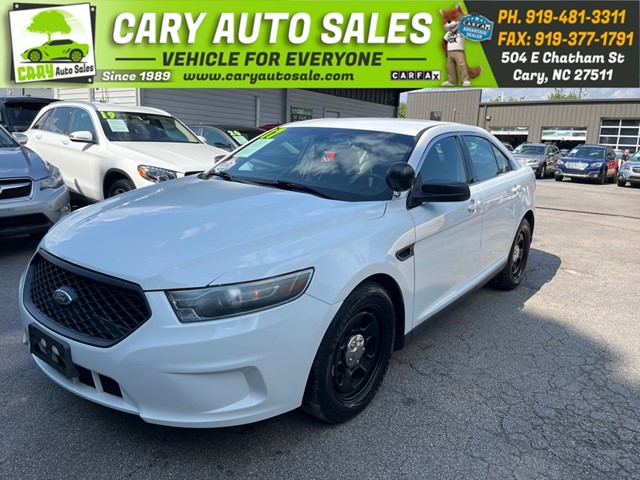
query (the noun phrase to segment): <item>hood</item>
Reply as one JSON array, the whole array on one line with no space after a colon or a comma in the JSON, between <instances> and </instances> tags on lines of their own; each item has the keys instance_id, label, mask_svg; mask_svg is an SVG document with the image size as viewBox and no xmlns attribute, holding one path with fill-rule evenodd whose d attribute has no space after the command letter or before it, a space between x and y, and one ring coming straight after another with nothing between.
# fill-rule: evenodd
<instances>
[{"instance_id":1,"label":"hood","mask_svg":"<svg viewBox=\"0 0 640 480\"><path fill-rule=\"evenodd\" d=\"M0 148L0 178L30 178L33 180L39 180L48 176L49 170L41 158L34 152L27 147L21 146L22 147Z\"/></svg>"},{"instance_id":2,"label":"hood","mask_svg":"<svg viewBox=\"0 0 640 480\"><path fill-rule=\"evenodd\" d=\"M544 158L544 155L524 154L512 154L513 157L518 161L534 161L538 162Z\"/></svg>"},{"instance_id":3,"label":"hood","mask_svg":"<svg viewBox=\"0 0 640 480\"><path fill-rule=\"evenodd\" d=\"M209 170L213 165L216 157L220 155L228 155L227 151L201 143L151 142L110 142L107 147L116 154L125 158L129 158L139 164L149 165L168 169L183 173L188 172Z\"/></svg>"},{"instance_id":4,"label":"hood","mask_svg":"<svg viewBox=\"0 0 640 480\"><path fill-rule=\"evenodd\" d=\"M42 247L49 252L72 263L113 276L138 283L144 290L155 290L202 287L212 283L222 275L230 271L223 284L272 276L312 266L315 258L349 238L348 229L362 229L362 223L383 216L386 206L385 202L346 202L330 200L303 193L278 190L273 188L229 182L218 178L203 180L196 177L188 177L133 191L78 211L55 225L43 240Z\"/></svg>"},{"instance_id":5,"label":"hood","mask_svg":"<svg viewBox=\"0 0 640 480\"><path fill-rule=\"evenodd\" d=\"M565 164L566 162L581 163L585 163L589 164L596 163L601 163L605 162L608 163L608 160L607 160L603 158L599 159L595 159L588 157L562 157L562 160Z\"/></svg>"}]
</instances>

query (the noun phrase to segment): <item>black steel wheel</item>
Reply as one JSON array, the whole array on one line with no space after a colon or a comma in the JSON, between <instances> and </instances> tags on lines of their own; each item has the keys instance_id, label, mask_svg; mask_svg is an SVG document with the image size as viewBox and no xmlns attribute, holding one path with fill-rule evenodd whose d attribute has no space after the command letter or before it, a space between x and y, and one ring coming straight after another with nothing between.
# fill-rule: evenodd
<instances>
[{"instance_id":1,"label":"black steel wheel","mask_svg":"<svg viewBox=\"0 0 640 480\"><path fill-rule=\"evenodd\" d=\"M112 197L126 192L135 189L135 185L130 181L126 179L121 179L114 182L109 188L107 197Z\"/></svg>"},{"instance_id":2,"label":"black steel wheel","mask_svg":"<svg viewBox=\"0 0 640 480\"><path fill-rule=\"evenodd\" d=\"M72 62L77 63L81 61L84 56L81 50L77 49L73 49L70 53L69 57Z\"/></svg>"},{"instance_id":3,"label":"black steel wheel","mask_svg":"<svg viewBox=\"0 0 640 480\"><path fill-rule=\"evenodd\" d=\"M357 415L370 403L378 389L387 370L394 343L395 327L395 314L392 302L387 292L379 284L367 282L355 289L344 302L324 336L314 360L305 391L302 408L308 413L329 423L337 423L346 421Z\"/></svg>"},{"instance_id":4,"label":"black steel wheel","mask_svg":"<svg viewBox=\"0 0 640 480\"><path fill-rule=\"evenodd\" d=\"M40 51L38 50L32 50L31 52L30 50L28 57L31 62L38 62L42 59L42 55Z\"/></svg>"},{"instance_id":5,"label":"black steel wheel","mask_svg":"<svg viewBox=\"0 0 640 480\"><path fill-rule=\"evenodd\" d=\"M518 229L510 250L506 265L494 278L492 282L496 287L505 290L511 290L517 287L521 283L526 267L528 259L532 235L530 223L525 217L522 221Z\"/></svg>"}]
</instances>

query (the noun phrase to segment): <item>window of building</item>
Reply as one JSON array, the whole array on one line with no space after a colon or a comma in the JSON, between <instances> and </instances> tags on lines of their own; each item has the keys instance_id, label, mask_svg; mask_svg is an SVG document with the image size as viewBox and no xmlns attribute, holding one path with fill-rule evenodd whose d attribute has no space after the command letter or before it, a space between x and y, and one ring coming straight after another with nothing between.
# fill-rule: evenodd
<instances>
[{"instance_id":1,"label":"window of building","mask_svg":"<svg viewBox=\"0 0 640 480\"><path fill-rule=\"evenodd\" d=\"M615 149L622 150L628 149L632 152L640 150L640 119L603 119L601 123L599 139L600 144L609 146Z\"/></svg>"}]
</instances>

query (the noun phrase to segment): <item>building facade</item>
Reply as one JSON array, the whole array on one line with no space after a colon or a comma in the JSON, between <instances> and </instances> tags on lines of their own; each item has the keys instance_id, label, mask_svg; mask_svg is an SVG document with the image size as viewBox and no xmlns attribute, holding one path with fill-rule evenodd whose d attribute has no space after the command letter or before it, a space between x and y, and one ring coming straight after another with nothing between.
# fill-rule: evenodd
<instances>
[{"instance_id":1,"label":"building facade","mask_svg":"<svg viewBox=\"0 0 640 480\"><path fill-rule=\"evenodd\" d=\"M407 103L407 118L429 119L441 114L443 121L454 121L482 127L494 134L498 138L515 146L524 142L553 142L560 148L570 148L582 143L607 145L620 150L629 149L632 153L640 149L640 99L580 100L495 102L480 102L481 90L474 89L441 91L409 92Z\"/></svg>"}]
</instances>

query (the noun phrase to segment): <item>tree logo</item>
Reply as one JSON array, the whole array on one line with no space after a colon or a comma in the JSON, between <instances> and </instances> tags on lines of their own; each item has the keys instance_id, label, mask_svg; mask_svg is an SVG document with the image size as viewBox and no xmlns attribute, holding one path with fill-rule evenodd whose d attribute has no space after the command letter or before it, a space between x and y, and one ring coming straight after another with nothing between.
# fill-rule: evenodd
<instances>
[{"instance_id":1,"label":"tree logo","mask_svg":"<svg viewBox=\"0 0 640 480\"><path fill-rule=\"evenodd\" d=\"M36 7L26 4L14 4L14 10L9 13L13 60L12 79L17 83L47 81L73 81L92 82L96 72L93 43L95 18L95 8L88 4L54 6L46 8Z\"/></svg>"}]
</instances>

